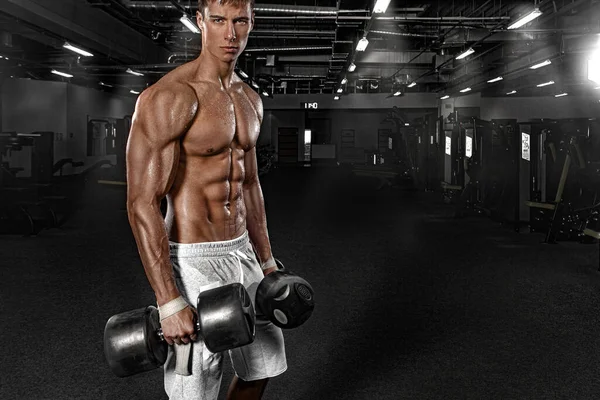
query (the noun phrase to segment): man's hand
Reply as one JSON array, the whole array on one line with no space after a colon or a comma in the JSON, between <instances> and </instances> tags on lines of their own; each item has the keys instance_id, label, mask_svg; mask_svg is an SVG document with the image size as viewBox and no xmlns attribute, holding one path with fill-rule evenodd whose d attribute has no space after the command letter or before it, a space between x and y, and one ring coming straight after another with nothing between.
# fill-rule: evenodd
<instances>
[{"instance_id":1,"label":"man's hand","mask_svg":"<svg viewBox=\"0 0 600 400\"><path fill-rule=\"evenodd\" d=\"M177 313L163 320L161 323L162 332L166 342L170 345L177 344L186 344L197 340L197 334L196 325L197 317L196 312L193 308L188 306Z\"/></svg>"}]
</instances>

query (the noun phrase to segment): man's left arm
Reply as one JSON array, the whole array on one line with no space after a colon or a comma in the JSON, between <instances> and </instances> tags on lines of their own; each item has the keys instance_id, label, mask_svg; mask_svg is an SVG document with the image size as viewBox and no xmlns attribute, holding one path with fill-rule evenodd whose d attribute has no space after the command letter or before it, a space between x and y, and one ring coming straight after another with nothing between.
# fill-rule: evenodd
<instances>
[{"instance_id":1,"label":"man's left arm","mask_svg":"<svg viewBox=\"0 0 600 400\"><path fill-rule=\"evenodd\" d=\"M258 255L264 275L267 275L277 268L271 249L267 226L266 215L262 190L259 180L258 175L256 147L254 147L246 153L244 162L246 175L243 185L243 193L246 210L246 224L250 239Z\"/></svg>"}]
</instances>

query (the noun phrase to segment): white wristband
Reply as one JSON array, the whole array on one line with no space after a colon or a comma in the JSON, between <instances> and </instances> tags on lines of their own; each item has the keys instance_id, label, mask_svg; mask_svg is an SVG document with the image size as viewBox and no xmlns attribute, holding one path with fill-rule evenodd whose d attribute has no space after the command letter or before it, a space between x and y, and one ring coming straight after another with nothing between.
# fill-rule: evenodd
<instances>
[{"instance_id":1,"label":"white wristband","mask_svg":"<svg viewBox=\"0 0 600 400\"><path fill-rule=\"evenodd\" d=\"M263 271L272 268L277 268L277 263L276 263L274 258L271 258L271 259L267 261L263 264L262 263L261 268Z\"/></svg>"},{"instance_id":2,"label":"white wristband","mask_svg":"<svg viewBox=\"0 0 600 400\"><path fill-rule=\"evenodd\" d=\"M189 306L187 302L183 299L184 298L180 296L159 307L158 306L159 310L160 322L167 318L179 312Z\"/></svg>"}]
</instances>

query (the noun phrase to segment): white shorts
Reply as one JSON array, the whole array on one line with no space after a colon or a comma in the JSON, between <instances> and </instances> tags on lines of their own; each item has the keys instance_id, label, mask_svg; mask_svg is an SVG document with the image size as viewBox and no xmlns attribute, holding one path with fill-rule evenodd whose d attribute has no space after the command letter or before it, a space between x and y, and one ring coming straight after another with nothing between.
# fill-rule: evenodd
<instances>
[{"instance_id":1,"label":"white shorts","mask_svg":"<svg viewBox=\"0 0 600 400\"><path fill-rule=\"evenodd\" d=\"M257 287L264 276L246 232L241 236L230 241L185 244L170 242L170 255L178 288L186 301L194 307L200 292L231 283L242 283L248 292L254 304ZM256 314L256 332L254 342L246 346L230 350L229 354L236 376L245 381L253 381L281 375L287 368L283 332L262 315ZM222 376L223 360L223 353L211 353L200 339L191 344L191 375L183 376L175 373L175 353L169 345L169 354L164 367L165 389L170 399L217 399Z\"/></svg>"}]
</instances>

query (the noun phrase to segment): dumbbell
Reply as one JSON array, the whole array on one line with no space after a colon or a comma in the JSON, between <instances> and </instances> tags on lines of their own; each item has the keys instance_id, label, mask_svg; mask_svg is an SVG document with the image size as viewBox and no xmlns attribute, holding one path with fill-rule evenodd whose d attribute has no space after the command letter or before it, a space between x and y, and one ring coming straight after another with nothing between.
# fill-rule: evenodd
<instances>
[{"instance_id":1,"label":"dumbbell","mask_svg":"<svg viewBox=\"0 0 600 400\"><path fill-rule=\"evenodd\" d=\"M109 366L113 373L119 377L125 377L160 367L166 362L168 346L163 336L160 326L158 309L152 305L112 316L107 322L104 332L104 354ZM239 282L201 292L197 300L197 309L198 315L197 330L207 348L212 352L216 353L247 345L254 341L255 329L255 312L249 294Z\"/></svg>"},{"instance_id":2,"label":"dumbbell","mask_svg":"<svg viewBox=\"0 0 600 400\"><path fill-rule=\"evenodd\" d=\"M257 311L264 315L277 326L284 329L290 329L298 327L307 321L312 314L315 305L313 288L306 280L286 269L281 261L276 259L278 269L264 277L258 286L255 300Z\"/></svg>"}]
</instances>

